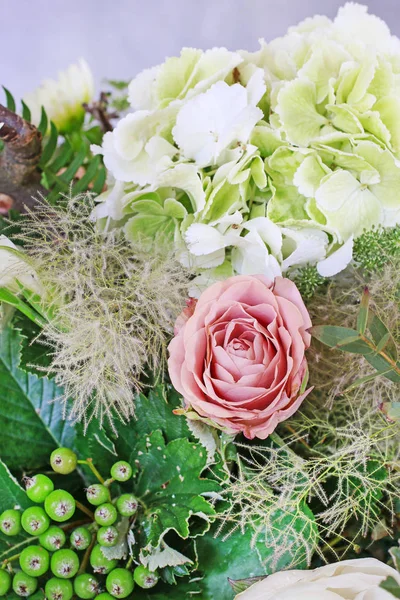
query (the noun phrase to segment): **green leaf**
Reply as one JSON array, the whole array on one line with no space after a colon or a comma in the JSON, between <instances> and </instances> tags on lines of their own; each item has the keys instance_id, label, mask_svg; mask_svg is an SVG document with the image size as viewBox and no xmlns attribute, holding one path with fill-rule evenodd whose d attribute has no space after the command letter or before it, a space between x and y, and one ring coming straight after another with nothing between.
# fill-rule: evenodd
<instances>
[{"instance_id":1,"label":"green leaf","mask_svg":"<svg viewBox=\"0 0 400 600\"><path fill-rule=\"evenodd\" d=\"M398 383L400 382L400 375L391 369L391 364L380 355L376 354L371 354L369 355L365 355L365 359L381 374L391 381Z\"/></svg>"},{"instance_id":2,"label":"green leaf","mask_svg":"<svg viewBox=\"0 0 400 600\"><path fill-rule=\"evenodd\" d=\"M394 577L390 576L389 575L380 585L380 587L388 592L395 598L396 598L400 599L400 586Z\"/></svg>"},{"instance_id":3,"label":"green leaf","mask_svg":"<svg viewBox=\"0 0 400 600\"><path fill-rule=\"evenodd\" d=\"M161 432L156 430L152 435L147 437L141 451L132 454L131 461L138 465L140 473L135 492L146 508L142 526L149 544L154 547L158 545L167 532L173 530L183 539L206 532L216 513L213 506L203 495L213 495L219 492L219 483L201 476L207 464L207 453L202 445L193 443L186 439L178 439L166 444ZM197 526L196 520L201 522L201 528L195 532L191 527L193 520Z\"/></svg>"},{"instance_id":4,"label":"green leaf","mask_svg":"<svg viewBox=\"0 0 400 600\"><path fill-rule=\"evenodd\" d=\"M161 430L167 442L180 438L189 438L191 434L185 417L173 414L173 410L181 406L181 398L171 386L159 385L149 391L147 396L140 394L135 398L135 410L136 418L126 425L120 422L115 422L115 430L106 424L101 431L97 419L91 420L85 435L81 424L76 425L76 438L75 443L81 455L85 457L91 457L96 465L104 472L108 472L117 457L124 460L129 460L142 439L156 430Z\"/></svg>"},{"instance_id":5,"label":"green leaf","mask_svg":"<svg viewBox=\"0 0 400 600\"><path fill-rule=\"evenodd\" d=\"M101 157L97 154L90 162L86 167L86 171L83 177L74 185L72 190L72 194L75 195L88 189L89 184L91 183L97 173L98 169L101 164Z\"/></svg>"},{"instance_id":6,"label":"green leaf","mask_svg":"<svg viewBox=\"0 0 400 600\"><path fill-rule=\"evenodd\" d=\"M391 371L391 369L386 370L388 371L382 372L376 372L366 376L357 379L349 386L343 391L348 392L369 382L374 380L376 378L385 375Z\"/></svg>"},{"instance_id":7,"label":"green leaf","mask_svg":"<svg viewBox=\"0 0 400 600\"><path fill-rule=\"evenodd\" d=\"M360 339L358 332L352 329L338 326L322 325L320 326L315 326L310 329L311 335L329 347L352 353L360 354L365 356L372 353L373 351L366 342Z\"/></svg>"},{"instance_id":8,"label":"green leaf","mask_svg":"<svg viewBox=\"0 0 400 600\"><path fill-rule=\"evenodd\" d=\"M46 112L43 106L41 108L41 115L40 122L38 126L38 129L41 133L43 137L47 132L48 124L48 120Z\"/></svg>"},{"instance_id":9,"label":"green leaf","mask_svg":"<svg viewBox=\"0 0 400 600\"><path fill-rule=\"evenodd\" d=\"M5 288L0 288L0 303L3 302L8 304L12 306L17 309L26 316L39 326L41 327L45 324L45 320L41 316L41 315L34 310L29 304L25 303L21 297L14 295L12 292Z\"/></svg>"},{"instance_id":10,"label":"green leaf","mask_svg":"<svg viewBox=\"0 0 400 600\"><path fill-rule=\"evenodd\" d=\"M395 421L400 421L400 402L384 402L382 406L382 410L390 420Z\"/></svg>"},{"instance_id":11,"label":"green leaf","mask_svg":"<svg viewBox=\"0 0 400 600\"><path fill-rule=\"evenodd\" d=\"M309 538L311 550L315 548L317 537L317 531L313 515L306 506L307 513L294 515L290 515L277 511L274 517L274 538L262 540L260 536L255 537L255 530L249 526L243 531L239 529L234 530L227 539L211 535L215 530L196 541L199 560L199 568L204 576L199 585L202 600L232 600L233 596L229 580L246 579L250 577L264 577L276 571L297 567L301 569L307 567L306 552L303 543L305 533Z\"/></svg>"},{"instance_id":12,"label":"green leaf","mask_svg":"<svg viewBox=\"0 0 400 600\"><path fill-rule=\"evenodd\" d=\"M97 174L96 178L93 183L93 187L92 190L94 194L100 194L103 190L104 185L106 180L106 171L103 165L102 167Z\"/></svg>"},{"instance_id":13,"label":"green leaf","mask_svg":"<svg viewBox=\"0 0 400 600\"><path fill-rule=\"evenodd\" d=\"M23 100L21 100L22 110L22 118L29 122L31 121L31 112L29 108Z\"/></svg>"},{"instance_id":14,"label":"green leaf","mask_svg":"<svg viewBox=\"0 0 400 600\"><path fill-rule=\"evenodd\" d=\"M28 498L25 492L10 472L5 463L0 460L0 513L7 509L18 506L22 509L27 508L33 504ZM27 537L25 533L19 535L11 538L0 533L0 562L6 558L10 553L15 545L24 541Z\"/></svg>"},{"instance_id":15,"label":"green leaf","mask_svg":"<svg viewBox=\"0 0 400 600\"><path fill-rule=\"evenodd\" d=\"M233 580L229 579L229 582L231 586L234 593L238 594L244 591L250 587L252 585L265 578L263 577L252 577L250 578L241 579L237 580Z\"/></svg>"},{"instance_id":16,"label":"green leaf","mask_svg":"<svg viewBox=\"0 0 400 600\"><path fill-rule=\"evenodd\" d=\"M0 419L1 425L0 448L0 455L11 469L33 469L42 467L48 463L50 453L59 445L72 446L74 437L74 430L62 417L62 409L59 403L53 402L62 392L53 381L44 377L40 378L23 370L20 365L22 336L16 328L7 327L0 334Z\"/></svg>"},{"instance_id":17,"label":"green leaf","mask_svg":"<svg viewBox=\"0 0 400 600\"><path fill-rule=\"evenodd\" d=\"M364 334L366 330L368 321L369 309L370 296L369 291L367 287L365 287L361 301L360 305L360 309L357 318L357 330L360 334Z\"/></svg>"},{"instance_id":18,"label":"green leaf","mask_svg":"<svg viewBox=\"0 0 400 600\"><path fill-rule=\"evenodd\" d=\"M394 563L394 565L397 571L400 571L400 547L398 546L396 547L394 547L390 548L389 552Z\"/></svg>"},{"instance_id":19,"label":"green leaf","mask_svg":"<svg viewBox=\"0 0 400 600\"><path fill-rule=\"evenodd\" d=\"M397 352L396 345L390 332L386 326L378 316L374 314L370 311L368 322L368 328L372 338L374 342L379 350L383 350L395 360L397 359ZM384 340L384 345L382 345L382 340Z\"/></svg>"},{"instance_id":20,"label":"green leaf","mask_svg":"<svg viewBox=\"0 0 400 600\"><path fill-rule=\"evenodd\" d=\"M58 131L56 126L52 121L50 124L50 135L48 141L43 150L41 158L39 165L41 168L45 167L52 157L57 147L58 139Z\"/></svg>"},{"instance_id":21,"label":"green leaf","mask_svg":"<svg viewBox=\"0 0 400 600\"><path fill-rule=\"evenodd\" d=\"M6 103L7 107L10 111L15 112L16 110L16 105L15 100L13 96L8 89L3 86L2 86L6 96Z\"/></svg>"}]
</instances>

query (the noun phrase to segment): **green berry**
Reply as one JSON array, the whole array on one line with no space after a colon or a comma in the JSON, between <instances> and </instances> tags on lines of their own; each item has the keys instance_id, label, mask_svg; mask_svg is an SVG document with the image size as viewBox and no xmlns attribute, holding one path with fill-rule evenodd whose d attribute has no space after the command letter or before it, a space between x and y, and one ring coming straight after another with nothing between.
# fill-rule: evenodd
<instances>
[{"instance_id":1,"label":"green berry","mask_svg":"<svg viewBox=\"0 0 400 600\"><path fill-rule=\"evenodd\" d=\"M46 582L45 589L45 595L47 600L71 600L73 593L73 586L71 581L65 579L61 579L53 577Z\"/></svg>"},{"instance_id":2,"label":"green berry","mask_svg":"<svg viewBox=\"0 0 400 600\"><path fill-rule=\"evenodd\" d=\"M148 589L153 587L158 583L159 577L157 573L149 570L144 565L140 565L135 568L133 575L134 580L141 588Z\"/></svg>"},{"instance_id":3,"label":"green berry","mask_svg":"<svg viewBox=\"0 0 400 600\"><path fill-rule=\"evenodd\" d=\"M22 512L21 522L23 529L29 534L36 536L38 536L45 532L48 529L50 524L50 520L44 509L41 507L31 507Z\"/></svg>"},{"instance_id":4,"label":"green berry","mask_svg":"<svg viewBox=\"0 0 400 600\"><path fill-rule=\"evenodd\" d=\"M11 577L7 570L1 569L0 570L0 596L2 596L6 595L9 590L11 586Z\"/></svg>"},{"instance_id":5,"label":"green berry","mask_svg":"<svg viewBox=\"0 0 400 600\"><path fill-rule=\"evenodd\" d=\"M39 503L43 502L49 494L51 492L54 490L54 485L51 479L45 475L41 474L37 474L36 476L30 477L25 478L26 491L28 498L34 502Z\"/></svg>"},{"instance_id":6,"label":"green berry","mask_svg":"<svg viewBox=\"0 0 400 600\"><path fill-rule=\"evenodd\" d=\"M90 563L93 569L94 573L105 575L117 567L118 561L114 559L109 559L104 556L101 550L100 545L95 545L91 553L90 558Z\"/></svg>"},{"instance_id":7,"label":"green berry","mask_svg":"<svg viewBox=\"0 0 400 600\"><path fill-rule=\"evenodd\" d=\"M116 568L108 574L106 581L106 586L107 590L113 597L118 598L125 598L131 594L133 590L134 586L134 582L132 574L129 570L122 568Z\"/></svg>"},{"instance_id":8,"label":"green berry","mask_svg":"<svg viewBox=\"0 0 400 600\"><path fill-rule=\"evenodd\" d=\"M18 510L12 509L8 509L3 512L0 517L0 529L2 533L8 536L13 536L19 534L21 530L21 514Z\"/></svg>"},{"instance_id":9,"label":"green berry","mask_svg":"<svg viewBox=\"0 0 400 600\"><path fill-rule=\"evenodd\" d=\"M102 592L102 593L97 596L96 595L96 600L114 600L113 596L106 592Z\"/></svg>"},{"instance_id":10,"label":"green berry","mask_svg":"<svg viewBox=\"0 0 400 600\"><path fill-rule=\"evenodd\" d=\"M74 471L77 465L77 457L75 453L71 450L67 448L58 448L52 452L50 458L50 462L52 467L55 472L66 475Z\"/></svg>"},{"instance_id":11,"label":"green berry","mask_svg":"<svg viewBox=\"0 0 400 600\"><path fill-rule=\"evenodd\" d=\"M110 493L109 489L105 486L101 484L92 484L87 488L86 493L87 500L93 505L98 506L102 504L110 501Z\"/></svg>"},{"instance_id":12,"label":"green berry","mask_svg":"<svg viewBox=\"0 0 400 600\"><path fill-rule=\"evenodd\" d=\"M106 526L113 525L117 518L117 511L113 504L109 503L105 503L97 507L94 514L95 520L98 524L102 526Z\"/></svg>"},{"instance_id":13,"label":"green berry","mask_svg":"<svg viewBox=\"0 0 400 600\"><path fill-rule=\"evenodd\" d=\"M36 591L38 583L36 578L32 577L21 571L18 571L14 576L12 584L14 591L18 596L27 597L31 595Z\"/></svg>"},{"instance_id":14,"label":"green berry","mask_svg":"<svg viewBox=\"0 0 400 600\"><path fill-rule=\"evenodd\" d=\"M124 482L130 479L132 475L132 469L129 463L125 461L118 461L112 466L111 471L111 477L115 480L120 482Z\"/></svg>"},{"instance_id":15,"label":"green berry","mask_svg":"<svg viewBox=\"0 0 400 600\"><path fill-rule=\"evenodd\" d=\"M70 542L72 547L77 550L84 550L88 548L90 544L92 539L92 535L86 527L79 527L71 533Z\"/></svg>"},{"instance_id":16,"label":"green berry","mask_svg":"<svg viewBox=\"0 0 400 600\"><path fill-rule=\"evenodd\" d=\"M82 599L87 600L94 598L98 594L99 588L99 584L96 578L92 575L86 573L78 575L74 581L74 589L75 593L78 597Z\"/></svg>"},{"instance_id":17,"label":"green berry","mask_svg":"<svg viewBox=\"0 0 400 600\"><path fill-rule=\"evenodd\" d=\"M75 576L79 568L79 559L77 554L73 551L69 549L62 549L57 551L52 555L50 564L52 573L57 577L64 579L68 579Z\"/></svg>"},{"instance_id":18,"label":"green berry","mask_svg":"<svg viewBox=\"0 0 400 600\"><path fill-rule=\"evenodd\" d=\"M97 535L97 540L100 545L107 547L111 547L116 545L118 538L118 530L113 526L106 527L102 527L98 530Z\"/></svg>"},{"instance_id":19,"label":"green berry","mask_svg":"<svg viewBox=\"0 0 400 600\"><path fill-rule=\"evenodd\" d=\"M64 545L66 540L66 536L63 530L56 526L50 526L47 531L39 536L39 543L47 550L53 552L60 549Z\"/></svg>"},{"instance_id":20,"label":"green berry","mask_svg":"<svg viewBox=\"0 0 400 600\"><path fill-rule=\"evenodd\" d=\"M76 505L73 496L68 492L64 490L55 490L49 494L45 500L45 504L44 504L46 512L50 517L53 520L57 522L63 522L71 518L74 514Z\"/></svg>"},{"instance_id":21,"label":"green berry","mask_svg":"<svg viewBox=\"0 0 400 600\"><path fill-rule=\"evenodd\" d=\"M116 505L119 512L122 516L129 517L134 515L137 511L139 503L135 496L132 494L122 494L117 500Z\"/></svg>"},{"instance_id":22,"label":"green berry","mask_svg":"<svg viewBox=\"0 0 400 600\"><path fill-rule=\"evenodd\" d=\"M19 560L21 569L28 575L35 577L39 577L48 571L50 559L48 551L40 546L33 545L22 550Z\"/></svg>"}]
</instances>

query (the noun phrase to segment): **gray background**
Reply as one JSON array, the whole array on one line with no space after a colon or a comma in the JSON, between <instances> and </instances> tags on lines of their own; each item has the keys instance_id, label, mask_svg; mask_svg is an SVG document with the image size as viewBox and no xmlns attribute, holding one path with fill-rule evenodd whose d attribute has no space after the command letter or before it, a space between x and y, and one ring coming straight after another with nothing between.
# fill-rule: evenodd
<instances>
[{"instance_id":1,"label":"gray background","mask_svg":"<svg viewBox=\"0 0 400 600\"><path fill-rule=\"evenodd\" d=\"M98 87L103 77L129 79L144 68L162 62L165 57L178 54L182 46L205 48L222 45L233 50L241 48L256 50L260 36L268 40L285 33L287 27L308 16L318 13L333 17L345 0L47 0L0 0L1 40L0 81L18 97L34 88L44 77L52 76L82 55L87 60L95 74ZM366 0L369 10L387 21L393 32L400 36L400 0Z\"/></svg>"}]
</instances>

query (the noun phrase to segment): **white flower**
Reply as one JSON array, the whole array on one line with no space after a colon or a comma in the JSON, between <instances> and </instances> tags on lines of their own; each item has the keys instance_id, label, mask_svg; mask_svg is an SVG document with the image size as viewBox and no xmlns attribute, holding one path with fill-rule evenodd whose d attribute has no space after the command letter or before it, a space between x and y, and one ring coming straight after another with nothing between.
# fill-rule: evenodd
<instances>
[{"instance_id":1,"label":"white flower","mask_svg":"<svg viewBox=\"0 0 400 600\"><path fill-rule=\"evenodd\" d=\"M45 110L49 119L54 122L61 133L68 132L76 126L81 124L85 114L82 104L91 102L94 95L94 81L92 73L85 60L80 59L77 64L70 65L67 70L60 72L57 80L49 79L45 80L37 89L25 96L24 101L30 109L32 122L36 125L40 124L42 105Z\"/></svg>"},{"instance_id":2,"label":"white flower","mask_svg":"<svg viewBox=\"0 0 400 600\"><path fill-rule=\"evenodd\" d=\"M40 295L42 290L35 273L31 266L24 260L23 255L11 241L5 235L0 235L0 288L6 288L15 293L20 293L20 288L18 282L27 289Z\"/></svg>"},{"instance_id":3,"label":"white flower","mask_svg":"<svg viewBox=\"0 0 400 600\"><path fill-rule=\"evenodd\" d=\"M222 81L215 84L206 92L188 101L179 111L173 133L175 141L180 148L185 158L194 160L199 167L203 167L217 164L221 153L234 143L246 144L255 125L263 116L262 110L255 106L265 90L265 83L261 87L257 71L254 76L255 80L249 82L249 91L241 85L237 84L230 86Z\"/></svg>"},{"instance_id":4,"label":"white flower","mask_svg":"<svg viewBox=\"0 0 400 600\"><path fill-rule=\"evenodd\" d=\"M394 599L390 593L379 587L380 583L391 575L400 585L400 575L396 570L373 558L364 558L344 561L321 567L311 571L292 570L276 573L253 585L243 592L236 596L237 600L389 600Z\"/></svg>"},{"instance_id":5,"label":"white flower","mask_svg":"<svg viewBox=\"0 0 400 600\"><path fill-rule=\"evenodd\" d=\"M238 53L231 52L224 48L215 48L205 51L192 48L183 48L179 57L170 57L163 64L144 71L137 76L129 85L129 102L134 109L143 109L152 110L166 106L172 102L179 105L185 100L205 91L218 81L224 80L233 69L243 61Z\"/></svg>"},{"instance_id":6,"label":"white flower","mask_svg":"<svg viewBox=\"0 0 400 600\"><path fill-rule=\"evenodd\" d=\"M176 148L165 139L162 134L175 114L168 109L159 112L140 111L132 113L121 119L114 130L105 134L102 147L93 145L92 149L95 154L103 154L105 164L117 180L127 182L132 182L143 186L149 184L155 183L158 174L164 169L171 165L171 159L176 153Z\"/></svg>"}]
</instances>

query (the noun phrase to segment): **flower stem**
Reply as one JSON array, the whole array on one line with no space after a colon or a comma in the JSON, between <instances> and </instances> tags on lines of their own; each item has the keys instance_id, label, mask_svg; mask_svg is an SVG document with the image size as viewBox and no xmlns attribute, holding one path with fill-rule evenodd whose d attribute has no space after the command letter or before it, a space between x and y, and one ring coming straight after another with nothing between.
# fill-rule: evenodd
<instances>
[{"instance_id":1,"label":"flower stem","mask_svg":"<svg viewBox=\"0 0 400 600\"><path fill-rule=\"evenodd\" d=\"M93 521L94 519L94 513L80 502L76 500L75 499L76 506L79 510L85 514Z\"/></svg>"},{"instance_id":2,"label":"flower stem","mask_svg":"<svg viewBox=\"0 0 400 600\"><path fill-rule=\"evenodd\" d=\"M95 466L94 466L92 458L88 458L84 460L78 460L78 464L83 464L87 465L101 484L104 484L104 479L99 472Z\"/></svg>"}]
</instances>

